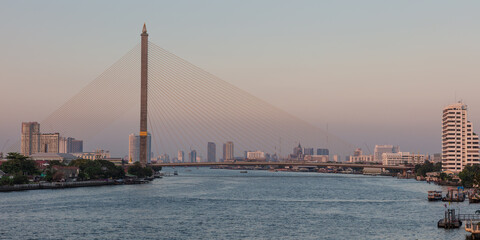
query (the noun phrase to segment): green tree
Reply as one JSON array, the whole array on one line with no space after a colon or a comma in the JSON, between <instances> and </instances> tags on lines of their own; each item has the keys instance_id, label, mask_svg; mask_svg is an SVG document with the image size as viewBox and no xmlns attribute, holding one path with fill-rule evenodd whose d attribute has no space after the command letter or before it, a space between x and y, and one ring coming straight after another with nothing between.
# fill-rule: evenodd
<instances>
[{"instance_id":1,"label":"green tree","mask_svg":"<svg viewBox=\"0 0 480 240\"><path fill-rule=\"evenodd\" d=\"M111 162L104 160L94 160L82 159L78 159L70 162L69 166L74 166L79 167L80 172L78 178L84 180L94 179L98 179L115 178L113 179L123 178L125 174L123 168L119 166L116 166Z\"/></svg>"},{"instance_id":2,"label":"green tree","mask_svg":"<svg viewBox=\"0 0 480 240\"><path fill-rule=\"evenodd\" d=\"M142 167L140 163L139 162L135 162L133 165L128 168L128 173L136 176L140 178L148 177L153 175L153 170L149 167Z\"/></svg>"},{"instance_id":3,"label":"green tree","mask_svg":"<svg viewBox=\"0 0 480 240\"><path fill-rule=\"evenodd\" d=\"M480 166L475 164L476 165L468 165L459 173L459 177L462 181L462 185L465 187L472 187L479 179L480 181Z\"/></svg>"},{"instance_id":4,"label":"green tree","mask_svg":"<svg viewBox=\"0 0 480 240\"><path fill-rule=\"evenodd\" d=\"M2 164L0 167L1 170L12 175L31 175L36 174L40 171L36 168L35 161L31 160L28 160L27 157L17 153L11 152L12 153L8 153L7 157L8 161Z\"/></svg>"}]
</instances>

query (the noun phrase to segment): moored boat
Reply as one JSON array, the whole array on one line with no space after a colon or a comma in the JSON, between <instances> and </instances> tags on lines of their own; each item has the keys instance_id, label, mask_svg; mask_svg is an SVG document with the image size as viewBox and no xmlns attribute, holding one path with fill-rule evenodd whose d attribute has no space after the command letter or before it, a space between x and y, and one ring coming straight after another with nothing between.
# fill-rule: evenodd
<instances>
[{"instance_id":1,"label":"moored boat","mask_svg":"<svg viewBox=\"0 0 480 240\"><path fill-rule=\"evenodd\" d=\"M442 191L428 191L428 200L431 201L437 201L442 200Z\"/></svg>"},{"instance_id":2,"label":"moored boat","mask_svg":"<svg viewBox=\"0 0 480 240\"><path fill-rule=\"evenodd\" d=\"M462 187L456 188L458 189L452 188L448 189L448 191L445 197L441 199L443 200L441 201L448 202L463 202L465 199L465 195Z\"/></svg>"}]
</instances>

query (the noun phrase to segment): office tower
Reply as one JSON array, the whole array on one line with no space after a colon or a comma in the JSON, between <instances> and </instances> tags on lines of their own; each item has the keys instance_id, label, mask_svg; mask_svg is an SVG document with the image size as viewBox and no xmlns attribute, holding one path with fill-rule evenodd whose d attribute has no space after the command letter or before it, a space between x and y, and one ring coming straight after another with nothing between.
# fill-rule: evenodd
<instances>
[{"instance_id":1,"label":"office tower","mask_svg":"<svg viewBox=\"0 0 480 240\"><path fill-rule=\"evenodd\" d=\"M375 145L374 154L374 161L377 162L382 162L382 154L385 153L397 153L399 152L399 148L398 146L388 145Z\"/></svg>"},{"instance_id":2,"label":"office tower","mask_svg":"<svg viewBox=\"0 0 480 240\"><path fill-rule=\"evenodd\" d=\"M138 135L132 133L132 134L129 135L129 154L128 159L129 163L139 162L140 160L140 153L141 155L140 148L141 150L140 145L141 137ZM151 136L149 132L147 135L147 163L151 163Z\"/></svg>"},{"instance_id":3,"label":"office tower","mask_svg":"<svg viewBox=\"0 0 480 240\"><path fill-rule=\"evenodd\" d=\"M22 122L21 139L21 154L27 156L38 152L38 149L40 141L40 124L37 122Z\"/></svg>"},{"instance_id":4,"label":"office tower","mask_svg":"<svg viewBox=\"0 0 480 240\"><path fill-rule=\"evenodd\" d=\"M59 142L59 153L71 153L71 146L73 138L67 137L60 137Z\"/></svg>"},{"instance_id":5,"label":"office tower","mask_svg":"<svg viewBox=\"0 0 480 240\"><path fill-rule=\"evenodd\" d=\"M314 155L314 149L312 148L304 148L303 152L305 156L306 155Z\"/></svg>"},{"instance_id":6,"label":"office tower","mask_svg":"<svg viewBox=\"0 0 480 240\"><path fill-rule=\"evenodd\" d=\"M223 148L222 157L222 161L225 161L226 159L226 145L224 142L223 146L222 150Z\"/></svg>"},{"instance_id":7,"label":"office tower","mask_svg":"<svg viewBox=\"0 0 480 240\"><path fill-rule=\"evenodd\" d=\"M216 162L216 146L214 142L208 142L207 153L207 158L208 162Z\"/></svg>"},{"instance_id":8,"label":"office tower","mask_svg":"<svg viewBox=\"0 0 480 240\"><path fill-rule=\"evenodd\" d=\"M224 160L234 160L234 146L233 142L229 141L224 144Z\"/></svg>"},{"instance_id":9,"label":"office tower","mask_svg":"<svg viewBox=\"0 0 480 240\"><path fill-rule=\"evenodd\" d=\"M191 150L189 154L189 159L191 163L193 163L197 161L197 155L196 150Z\"/></svg>"},{"instance_id":10,"label":"office tower","mask_svg":"<svg viewBox=\"0 0 480 240\"><path fill-rule=\"evenodd\" d=\"M140 140L139 147L139 160L143 167L144 166L150 162L150 148L146 145L150 145L147 140L148 136L147 125L147 117L148 83L148 36L145 23L141 35L141 93L140 116L140 132L139 136Z\"/></svg>"},{"instance_id":11,"label":"office tower","mask_svg":"<svg viewBox=\"0 0 480 240\"><path fill-rule=\"evenodd\" d=\"M71 149L70 153L76 153L83 152L83 140L79 140L73 139L71 143Z\"/></svg>"},{"instance_id":12,"label":"office tower","mask_svg":"<svg viewBox=\"0 0 480 240\"><path fill-rule=\"evenodd\" d=\"M442 169L454 172L459 172L463 170L466 165L479 164L479 139L477 134L473 132L473 126L467 117L467 106L461 102L447 106L443 109L442 124Z\"/></svg>"},{"instance_id":13,"label":"office tower","mask_svg":"<svg viewBox=\"0 0 480 240\"><path fill-rule=\"evenodd\" d=\"M177 157L178 161L179 162L183 163L185 159L184 158L184 152L180 150L179 149Z\"/></svg>"},{"instance_id":14,"label":"office tower","mask_svg":"<svg viewBox=\"0 0 480 240\"><path fill-rule=\"evenodd\" d=\"M317 155L329 155L329 150L327 149L317 148Z\"/></svg>"}]
</instances>

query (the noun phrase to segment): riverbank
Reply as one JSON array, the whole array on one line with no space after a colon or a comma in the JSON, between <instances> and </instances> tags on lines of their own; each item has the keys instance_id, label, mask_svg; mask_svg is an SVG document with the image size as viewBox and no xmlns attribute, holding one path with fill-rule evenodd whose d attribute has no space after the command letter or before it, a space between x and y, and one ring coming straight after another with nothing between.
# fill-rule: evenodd
<instances>
[{"instance_id":1,"label":"riverbank","mask_svg":"<svg viewBox=\"0 0 480 240\"><path fill-rule=\"evenodd\" d=\"M108 181L91 181L69 182L53 182L25 184L18 184L11 186L0 186L0 192L21 191L27 190L48 189L74 188L79 187L103 186L106 185L116 185L115 181L111 180L106 180Z\"/></svg>"}]
</instances>

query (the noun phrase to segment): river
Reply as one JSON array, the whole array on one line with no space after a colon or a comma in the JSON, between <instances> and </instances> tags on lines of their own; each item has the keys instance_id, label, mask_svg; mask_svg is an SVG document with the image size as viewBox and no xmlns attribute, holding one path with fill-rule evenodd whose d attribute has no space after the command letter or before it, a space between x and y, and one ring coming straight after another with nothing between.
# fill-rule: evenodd
<instances>
[{"instance_id":1,"label":"river","mask_svg":"<svg viewBox=\"0 0 480 240\"><path fill-rule=\"evenodd\" d=\"M217 170L205 168L177 168L179 175L154 180L151 184L91 187L53 190L37 190L0 193L0 239L464 239L467 234L463 228L451 230L437 229L436 222L443 217L445 207L443 202L427 202L427 190L447 190L438 186L413 180L401 180L390 177L313 173L251 171L247 173L231 170ZM480 208L480 204L470 204L466 201L449 205L462 213L473 213ZM175 171L167 167L166 172Z\"/></svg>"}]
</instances>

